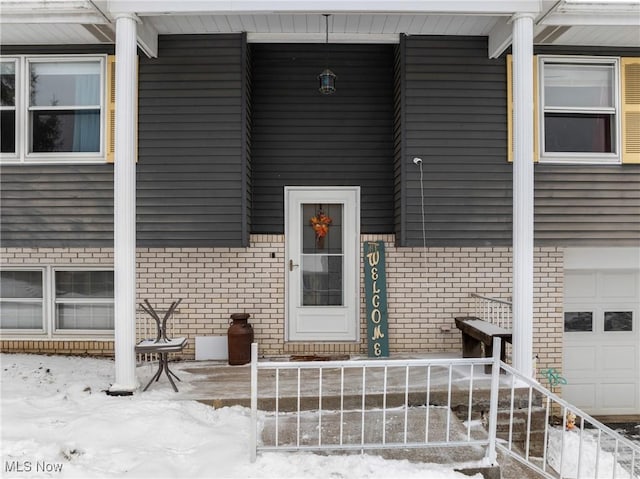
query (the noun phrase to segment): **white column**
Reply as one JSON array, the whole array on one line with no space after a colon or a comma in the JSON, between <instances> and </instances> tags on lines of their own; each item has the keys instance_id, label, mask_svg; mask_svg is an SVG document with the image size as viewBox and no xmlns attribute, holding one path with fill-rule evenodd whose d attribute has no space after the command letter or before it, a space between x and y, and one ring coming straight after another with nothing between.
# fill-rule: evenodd
<instances>
[{"instance_id":1,"label":"white column","mask_svg":"<svg viewBox=\"0 0 640 479\"><path fill-rule=\"evenodd\" d=\"M534 137L533 110L533 14L525 13L513 16L513 93L514 151L513 176L513 366L527 377L533 374L533 275L534 191L533 146Z\"/></svg>"},{"instance_id":2,"label":"white column","mask_svg":"<svg viewBox=\"0 0 640 479\"><path fill-rule=\"evenodd\" d=\"M136 60L137 49L136 34L136 19L131 15L116 16L116 79L115 128L114 193L114 251L115 339L115 381L109 392L113 394L127 394L133 392L138 386L135 369L136 293L136 204L135 125L137 85Z\"/></svg>"}]
</instances>

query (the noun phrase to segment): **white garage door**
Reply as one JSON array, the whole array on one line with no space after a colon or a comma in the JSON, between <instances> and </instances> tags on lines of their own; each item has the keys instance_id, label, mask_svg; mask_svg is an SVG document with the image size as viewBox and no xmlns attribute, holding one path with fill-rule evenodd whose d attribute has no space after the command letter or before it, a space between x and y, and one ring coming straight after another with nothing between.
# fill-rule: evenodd
<instances>
[{"instance_id":1,"label":"white garage door","mask_svg":"<svg viewBox=\"0 0 640 479\"><path fill-rule=\"evenodd\" d=\"M563 374L568 383L563 389L563 398L591 414L604 415L640 413L640 272L627 263L632 269L565 269L564 342L564 363Z\"/></svg>"}]
</instances>

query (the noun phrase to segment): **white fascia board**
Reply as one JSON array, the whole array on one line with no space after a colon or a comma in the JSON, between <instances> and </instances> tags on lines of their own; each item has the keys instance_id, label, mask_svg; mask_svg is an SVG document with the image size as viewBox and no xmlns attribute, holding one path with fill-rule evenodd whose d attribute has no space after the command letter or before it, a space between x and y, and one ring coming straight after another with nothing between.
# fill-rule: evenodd
<instances>
[{"instance_id":1,"label":"white fascia board","mask_svg":"<svg viewBox=\"0 0 640 479\"><path fill-rule=\"evenodd\" d=\"M624 14L606 13L595 14L565 13L556 12L546 17L540 24L546 25L569 26L640 26L640 11L632 14L628 13Z\"/></svg>"},{"instance_id":2,"label":"white fascia board","mask_svg":"<svg viewBox=\"0 0 640 479\"><path fill-rule=\"evenodd\" d=\"M0 17L0 24L58 24L62 23L89 24L104 24L108 23L105 18L98 14L84 13L66 14L62 13L32 14L5 14L3 11Z\"/></svg>"},{"instance_id":3,"label":"white fascia board","mask_svg":"<svg viewBox=\"0 0 640 479\"><path fill-rule=\"evenodd\" d=\"M139 15L186 14L213 13L223 14L278 13L428 13L508 15L518 12L531 12L536 13L540 11L540 0L339 0L174 0L109 0L109 12L134 13Z\"/></svg>"},{"instance_id":4,"label":"white fascia board","mask_svg":"<svg viewBox=\"0 0 640 479\"><path fill-rule=\"evenodd\" d=\"M497 58L511 45L513 38L513 27L509 19L505 18L499 19L490 32L488 38L488 54L489 58Z\"/></svg>"},{"instance_id":5,"label":"white fascia board","mask_svg":"<svg viewBox=\"0 0 640 479\"><path fill-rule=\"evenodd\" d=\"M148 22L144 22L143 20L138 23L136 31L137 35L137 42L142 51L150 58L157 58L158 54L158 31Z\"/></svg>"},{"instance_id":6,"label":"white fascia board","mask_svg":"<svg viewBox=\"0 0 640 479\"><path fill-rule=\"evenodd\" d=\"M89 1L83 0L0 0L0 23L28 23L32 24L43 23L106 23L106 19L97 11Z\"/></svg>"}]
</instances>

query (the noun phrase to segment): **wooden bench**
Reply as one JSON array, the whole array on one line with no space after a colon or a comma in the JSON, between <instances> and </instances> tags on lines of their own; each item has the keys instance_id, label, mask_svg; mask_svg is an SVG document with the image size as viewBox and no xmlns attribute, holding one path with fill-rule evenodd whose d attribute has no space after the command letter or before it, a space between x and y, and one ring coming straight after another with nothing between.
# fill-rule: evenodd
<instances>
[{"instance_id":1,"label":"wooden bench","mask_svg":"<svg viewBox=\"0 0 640 479\"><path fill-rule=\"evenodd\" d=\"M507 342L512 343L512 332L506 329L475 317L457 317L455 320L456 327L461 330L462 336L463 358L470 358L491 357L493 354L493 338L498 337ZM500 356L501 360L505 362L506 356L506 348L502 346ZM491 366L485 366L485 372L490 372Z\"/></svg>"}]
</instances>

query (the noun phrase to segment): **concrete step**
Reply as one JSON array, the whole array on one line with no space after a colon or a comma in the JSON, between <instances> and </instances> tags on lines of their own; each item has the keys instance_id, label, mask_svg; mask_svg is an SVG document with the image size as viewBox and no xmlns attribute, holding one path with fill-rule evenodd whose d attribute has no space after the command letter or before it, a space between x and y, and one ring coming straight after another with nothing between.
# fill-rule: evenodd
<instances>
[{"instance_id":1,"label":"concrete step","mask_svg":"<svg viewBox=\"0 0 640 479\"><path fill-rule=\"evenodd\" d=\"M518 462L502 454L498 456L499 467L486 466L483 462L487 449L482 446L467 446L405 447L393 448L388 445L403 443L406 439L407 443L424 441L427 428L427 413L428 417L428 440L435 442L447 442L446 429L449 420L449 441L462 441L469 437L473 440L487 439L487 432L479 422L473 422L470 428L446 407L412 407L407 413L406 420L404 411L400 410L370 410L365 412L364 443L383 444L382 424L384 419L384 440L387 448L367 449L364 453L383 457L387 459L406 460L417 462L445 464L456 464L456 470L471 476L480 472L485 479L537 479L541 476ZM357 447L362 443L362 410L349 410L342 413L324 411L320 417L317 411L301 411L299 424L296 413L283 413L278 416L277 427L278 446L296 446L299 428L299 445L309 447L317 446L319 441L326 446L341 444L352 445L355 449L347 451L314 451L321 454L359 454L364 452ZM261 438L263 446L274 446L276 439L276 419L274 414L263 414ZM342 437L339 429L342 419Z\"/></svg>"}]
</instances>

